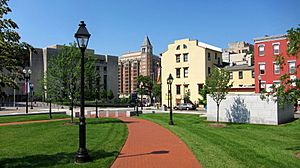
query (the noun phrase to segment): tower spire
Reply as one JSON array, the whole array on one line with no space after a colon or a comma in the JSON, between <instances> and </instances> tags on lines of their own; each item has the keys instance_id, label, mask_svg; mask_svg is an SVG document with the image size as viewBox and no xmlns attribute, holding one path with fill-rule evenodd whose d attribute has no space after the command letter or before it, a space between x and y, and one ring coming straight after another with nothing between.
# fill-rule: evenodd
<instances>
[{"instance_id":1,"label":"tower spire","mask_svg":"<svg viewBox=\"0 0 300 168\"><path fill-rule=\"evenodd\" d=\"M150 41L147 35L146 35L143 42L142 46L152 46Z\"/></svg>"}]
</instances>

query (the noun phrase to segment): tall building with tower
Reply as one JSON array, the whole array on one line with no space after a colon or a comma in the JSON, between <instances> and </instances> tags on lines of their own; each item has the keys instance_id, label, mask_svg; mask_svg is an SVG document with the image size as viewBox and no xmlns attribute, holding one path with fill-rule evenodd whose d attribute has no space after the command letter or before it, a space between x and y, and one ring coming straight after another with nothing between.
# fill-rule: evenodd
<instances>
[{"instance_id":1,"label":"tall building with tower","mask_svg":"<svg viewBox=\"0 0 300 168\"><path fill-rule=\"evenodd\" d=\"M156 55L153 54L153 47L148 37L149 36L145 36L144 40L141 46L140 51L126 53L119 57L118 66L119 64L119 72L118 70L119 76L118 75L119 85L119 97L129 97L130 94L136 92L138 87L137 82L138 84L137 80L139 75L145 76L149 76L153 81L157 81L157 80L159 76L160 69L159 71L160 63L160 57Z\"/></svg>"}]
</instances>

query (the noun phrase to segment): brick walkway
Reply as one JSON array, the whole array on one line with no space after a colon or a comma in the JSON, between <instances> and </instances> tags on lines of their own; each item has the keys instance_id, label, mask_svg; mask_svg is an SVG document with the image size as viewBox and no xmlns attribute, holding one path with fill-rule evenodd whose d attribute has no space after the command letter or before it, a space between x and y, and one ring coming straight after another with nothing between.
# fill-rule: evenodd
<instances>
[{"instance_id":1,"label":"brick walkway","mask_svg":"<svg viewBox=\"0 0 300 168\"><path fill-rule=\"evenodd\" d=\"M44 120L33 120L29 121L15 122L4 123L0 123L0 126L15 125L23 124L34 123L43 123L48 122L59 121L66 120L70 120L70 118L61 118L63 119L58 119Z\"/></svg>"},{"instance_id":2,"label":"brick walkway","mask_svg":"<svg viewBox=\"0 0 300 168\"><path fill-rule=\"evenodd\" d=\"M192 153L182 141L168 130L152 122L140 119L132 118L121 117L120 119L127 123L129 133L127 140L124 146L119 155L112 166L112 168L199 168L201 167L198 161Z\"/></svg>"}]
</instances>

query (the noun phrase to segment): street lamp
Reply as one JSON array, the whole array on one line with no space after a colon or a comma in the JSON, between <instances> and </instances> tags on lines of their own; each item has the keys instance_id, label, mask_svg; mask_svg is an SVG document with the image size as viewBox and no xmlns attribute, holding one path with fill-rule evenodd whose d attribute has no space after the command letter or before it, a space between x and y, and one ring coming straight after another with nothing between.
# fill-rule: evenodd
<instances>
[{"instance_id":1,"label":"street lamp","mask_svg":"<svg viewBox=\"0 0 300 168\"><path fill-rule=\"evenodd\" d=\"M30 83L30 87L31 97L31 109L33 109L33 92L34 84L32 83Z\"/></svg>"},{"instance_id":2,"label":"street lamp","mask_svg":"<svg viewBox=\"0 0 300 168\"><path fill-rule=\"evenodd\" d=\"M31 69L23 69L23 72L22 70L25 79L25 83L24 87L26 88L24 88L26 95L26 114L28 114L28 101L29 97L28 93L29 89L28 90L29 86L29 82L30 78L32 72Z\"/></svg>"},{"instance_id":3,"label":"street lamp","mask_svg":"<svg viewBox=\"0 0 300 168\"><path fill-rule=\"evenodd\" d=\"M173 80L173 78L171 74L169 74L169 77L167 79L167 84L169 85L168 89L169 97L170 111L170 120L169 125L174 125L173 121L172 112L172 92L170 91L172 91L171 87Z\"/></svg>"},{"instance_id":4,"label":"street lamp","mask_svg":"<svg viewBox=\"0 0 300 168\"><path fill-rule=\"evenodd\" d=\"M259 92L261 92L261 82L262 78L260 74L258 77L258 82L259 84L258 89L259 87Z\"/></svg>"},{"instance_id":5,"label":"street lamp","mask_svg":"<svg viewBox=\"0 0 300 168\"><path fill-rule=\"evenodd\" d=\"M144 86L143 82L140 83L140 87L141 91L140 89L141 95L141 103L140 101L141 105L140 103L141 109L142 111L143 109L143 84Z\"/></svg>"},{"instance_id":6,"label":"street lamp","mask_svg":"<svg viewBox=\"0 0 300 168\"><path fill-rule=\"evenodd\" d=\"M87 47L90 36L91 36L86 28L86 24L82 21L81 21L78 29L74 36L75 36L79 48L80 48L82 56L81 59L81 80L80 105L80 111L79 138L79 148L76 154L76 162L79 163L83 163L88 161L90 157L86 148L86 127L84 111L85 110L84 105L84 61L85 63L84 54Z\"/></svg>"}]
</instances>

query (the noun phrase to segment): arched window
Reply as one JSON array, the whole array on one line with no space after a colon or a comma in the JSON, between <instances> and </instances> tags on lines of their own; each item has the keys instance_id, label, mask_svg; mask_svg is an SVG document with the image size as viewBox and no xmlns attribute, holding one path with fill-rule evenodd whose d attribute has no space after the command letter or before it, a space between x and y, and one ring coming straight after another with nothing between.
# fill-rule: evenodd
<instances>
[{"instance_id":1,"label":"arched window","mask_svg":"<svg viewBox=\"0 0 300 168\"><path fill-rule=\"evenodd\" d=\"M188 47L184 44L183 43L183 48L186 49Z\"/></svg>"},{"instance_id":2,"label":"arched window","mask_svg":"<svg viewBox=\"0 0 300 168\"><path fill-rule=\"evenodd\" d=\"M180 50L180 46L179 44L176 48L176 50Z\"/></svg>"}]
</instances>

